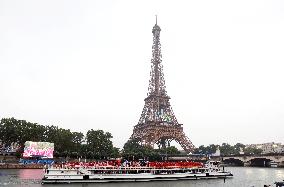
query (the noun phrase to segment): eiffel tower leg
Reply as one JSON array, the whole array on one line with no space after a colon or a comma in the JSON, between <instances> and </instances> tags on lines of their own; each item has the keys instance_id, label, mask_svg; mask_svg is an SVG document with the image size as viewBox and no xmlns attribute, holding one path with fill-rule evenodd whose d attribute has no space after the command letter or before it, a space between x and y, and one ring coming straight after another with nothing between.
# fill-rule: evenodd
<instances>
[{"instance_id":1,"label":"eiffel tower leg","mask_svg":"<svg viewBox=\"0 0 284 187\"><path fill-rule=\"evenodd\" d=\"M161 138L158 142L157 144L159 148L159 149L164 148L170 147L170 142L174 139Z\"/></svg>"},{"instance_id":2,"label":"eiffel tower leg","mask_svg":"<svg viewBox=\"0 0 284 187\"><path fill-rule=\"evenodd\" d=\"M167 143L167 147L168 147L172 146L170 144L173 139L168 139Z\"/></svg>"},{"instance_id":3,"label":"eiffel tower leg","mask_svg":"<svg viewBox=\"0 0 284 187\"><path fill-rule=\"evenodd\" d=\"M183 133L181 135L174 139L181 145L181 146L185 151L189 153L189 152L193 152L195 148L194 146L187 136Z\"/></svg>"},{"instance_id":4,"label":"eiffel tower leg","mask_svg":"<svg viewBox=\"0 0 284 187\"><path fill-rule=\"evenodd\" d=\"M166 142L167 140L163 138L160 140L160 144L163 149L166 148Z\"/></svg>"}]
</instances>

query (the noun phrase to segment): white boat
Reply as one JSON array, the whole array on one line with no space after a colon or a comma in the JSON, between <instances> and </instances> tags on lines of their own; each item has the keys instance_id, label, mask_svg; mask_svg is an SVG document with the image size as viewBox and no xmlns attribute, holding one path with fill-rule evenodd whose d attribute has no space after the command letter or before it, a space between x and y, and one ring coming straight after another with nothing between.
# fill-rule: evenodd
<instances>
[{"instance_id":1,"label":"white boat","mask_svg":"<svg viewBox=\"0 0 284 187\"><path fill-rule=\"evenodd\" d=\"M219 167L206 165L206 167L198 168L185 168L177 167L165 168L143 167L120 167L108 166L88 168L82 168L84 167L68 169L60 168L50 168L46 169L42 181L43 184L48 183L97 183L116 182L120 182L159 181L182 180L212 179L217 178L227 178L233 176L231 172L223 171Z\"/></svg>"},{"instance_id":2,"label":"white boat","mask_svg":"<svg viewBox=\"0 0 284 187\"><path fill-rule=\"evenodd\" d=\"M270 161L270 167L276 168L277 166L278 168L278 163L274 161Z\"/></svg>"}]
</instances>

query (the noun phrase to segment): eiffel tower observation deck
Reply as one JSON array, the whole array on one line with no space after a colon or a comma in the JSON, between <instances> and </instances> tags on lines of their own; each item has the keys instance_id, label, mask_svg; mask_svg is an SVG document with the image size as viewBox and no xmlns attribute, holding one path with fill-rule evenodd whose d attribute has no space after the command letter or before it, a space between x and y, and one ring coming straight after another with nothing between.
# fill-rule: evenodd
<instances>
[{"instance_id":1,"label":"eiffel tower observation deck","mask_svg":"<svg viewBox=\"0 0 284 187\"><path fill-rule=\"evenodd\" d=\"M147 97L144 99L145 103L142 113L137 125L134 126L133 133L130 139L134 139L139 140L141 144L152 147L156 144L160 147L164 147L169 146L171 141L174 140L181 145L182 148L187 152L191 152L194 150L194 146L187 136L184 134L182 124L178 123L171 106L169 102L170 98L167 94L166 89L163 71L160 37L161 28L157 24L157 16L156 18L156 23L152 29L153 37L151 68L149 84Z\"/></svg>"}]
</instances>

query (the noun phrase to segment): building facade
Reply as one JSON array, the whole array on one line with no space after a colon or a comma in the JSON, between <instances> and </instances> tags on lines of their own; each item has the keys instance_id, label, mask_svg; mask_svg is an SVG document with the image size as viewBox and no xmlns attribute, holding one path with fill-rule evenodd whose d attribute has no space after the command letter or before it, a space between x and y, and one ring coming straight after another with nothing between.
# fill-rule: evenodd
<instances>
[{"instance_id":1,"label":"building facade","mask_svg":"<svg viewBox=\"0 0 284 187\"><path fill-rule=\"evenodd\" d=\"M250 144L246 145L246 148L257 148L262 150L262 154L277 153L284 153L284 145L280 144L282 143L268 142L270 143L254 144Z\"/></svg>"}]
</instances>

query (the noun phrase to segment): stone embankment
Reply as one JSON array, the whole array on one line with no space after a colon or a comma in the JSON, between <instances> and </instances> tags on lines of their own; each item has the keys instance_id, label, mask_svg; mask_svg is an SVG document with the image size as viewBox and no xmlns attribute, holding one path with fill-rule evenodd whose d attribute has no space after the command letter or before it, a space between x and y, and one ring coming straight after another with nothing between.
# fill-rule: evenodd
<instances>
[{"instance_id":1,"label":"stone embankment","mask_svg":"<svg viewBox=\"0 0 284 187\"><path fill-rule=\"evenodd\" d=\"M0 169L43 169L44 165L40 164L20 164L4 163L6 164L0 163Z\"/></svg>"}]
</instances>

